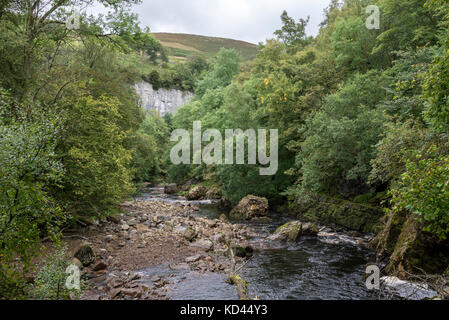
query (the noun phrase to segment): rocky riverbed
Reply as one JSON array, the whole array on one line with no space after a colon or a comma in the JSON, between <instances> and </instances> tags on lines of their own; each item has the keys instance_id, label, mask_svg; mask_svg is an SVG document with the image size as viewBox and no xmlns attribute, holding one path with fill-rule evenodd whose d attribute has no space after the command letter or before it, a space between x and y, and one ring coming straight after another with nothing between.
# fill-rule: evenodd
<instances>
[{"instance_id":1,"label":"rocky riverbed","mask_svg":"<svg viewBox=\"0 0 449 320\"><path fill-rule=\"evenodd\" d=\"M239 272L248 283L249 294L264 299L379 299L379 293L367 290L364 285L365 268L367 263L374 260L373 252L366 248L371 236L336 232L329 228L303 223L273 213L248 220L233 220L231 215L220 209L209 200L189 201L182 197L164 194L164 188L151 188L137 199L122 204L120 216L102 220L65 236L72 254L78 257L72 261L80 266L83 274L89 281L89 288L81 299L121 300L136 299L237 299L236 288L226 282L231 268L231 260L228 253L228 244L236 255L236 262ZM255 206L254 201L249 198L250 209L258 213L261 206ZM76 253L82 247L85 256Z\"/></svg>"},{"instance_id":2,"label":"rocky riverbed","mask_svg":"<svg viewBox=\"0 0 449 320\"><path fill-rule=\"evenodd\" d=\"M230 266L225 239L234 247L249 247L249 241L258 234L248 225L230 223L224 215L221 219L208 219L194 215L199 211L198 207L189 203L171 203L156 201L131 201L123 204L121 218L104 220L90 226L79 236L82 240L70 240L70 246L75 253L77 247L90 246L95 254L95 260L83 268L83 273L88 277L91 287L84 295L83 299L162 299L166 298L166 285L170 284L170 275L163 277L153 275L147 278L135 271L165 264L172 270L190 270L200 273L219 273L226 274L229 270ZM239 261L245 258L236 257Z\"/></svg>"}]
</instances>

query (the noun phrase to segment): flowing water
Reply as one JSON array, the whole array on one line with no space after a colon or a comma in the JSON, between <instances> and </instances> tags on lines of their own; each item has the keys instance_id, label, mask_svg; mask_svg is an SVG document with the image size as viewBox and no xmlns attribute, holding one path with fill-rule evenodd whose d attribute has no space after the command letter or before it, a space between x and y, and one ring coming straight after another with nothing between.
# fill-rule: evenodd
<instances>
[{"instance_id":1,"label":"flowing water","mask_svg":"<svg viewBox=\"0 0 449 320\"><path fill-rule=\"evenodd\" d=\"M252 295L256 295L261 299L379 299L377 294L366 289L364 279L366 263L374 260L373 252L358 244L355 239L343 234L329 231L316 238L306 238L292 245L281 244L266 246L267 249L256 250L251 260L240 272L241 276L248 282L248 292ZM226 274L201 274L188 270L180 270L176 271L169 269L167 265L162 265L140 271L148 277L155 276L169 276L173 284L167 295L172 299L192 299L196 300L211 299L238 299L235 287L226 283ZM264 243L267 236L289 219L276 214L271 214L273 221L269 223L258 223L246 222L258 231L259 237L255 240L259 245ZM147 193L142 194L138 199L148 201L187 202L181 197L170 196L163 193L163 188L150 188ZM217 218L223 213L210 201L189 201L200 206L199 215L211 218Z\"/></svg>"}]
</instances>

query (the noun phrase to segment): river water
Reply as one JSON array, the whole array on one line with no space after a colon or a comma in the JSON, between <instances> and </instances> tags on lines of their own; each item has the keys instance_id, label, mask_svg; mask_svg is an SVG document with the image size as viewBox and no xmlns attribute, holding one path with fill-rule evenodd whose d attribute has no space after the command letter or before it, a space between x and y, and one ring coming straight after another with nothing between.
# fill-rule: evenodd
<instances>
[{"instance_id":1,"label":"river water","mask_svg":"<svg viewBox=\"0 0 449 320\"><path fill-rule=\"evenodd\" d=\"M251 260L240 272L241 276L248 282L248 294L264 299L380 299L377 293L366 289L364 280L366 263L374 260L374 255L372 251L357 243L356 239L344 234L327 230L317 238L304 238L300 242L290 245L282 244L266 246L266 249L256 250ZM169 269L167 265L161 265L140 271L147 277L156 276L169 276L173 284L167 295L172 299L191 299L195 300L216 299L238 299L235 287L225 282L226 274L201 274L188 270L182 270L176 271ZM246 222L256 229L259 236L254 242L263 243L268 235L289 219L271 212L272 223L258 223ZM163 188L149 188L147 192L139 196L138 200L152 201L187 202L182 197L169 196L163 193ZM217 218L223 213L210 201L192 202L200 206L200 210L197 214L204 217Z\"/></svg>"}]
</instances>

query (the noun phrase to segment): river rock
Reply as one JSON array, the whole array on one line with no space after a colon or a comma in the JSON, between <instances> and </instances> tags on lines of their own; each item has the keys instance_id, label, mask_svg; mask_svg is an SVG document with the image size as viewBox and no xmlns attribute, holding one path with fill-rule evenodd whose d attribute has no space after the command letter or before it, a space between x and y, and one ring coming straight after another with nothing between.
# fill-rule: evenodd
<instances>
[{"instance_id":1,"label":"river rock","mask_svg":"<svg viewBox=\"0 0 449 320\"><path fill-rule=\"evenodd\" d=\"M241 200L238 205L231 210L230 216L237 219L244 219L249 220L256 217L260 217L267 216L268 212L268 201L266 198L258 197L252 195L248 195Z\"/></svg>"},{"instance_id":2,"label":"river rock","mask_svg":"<svg viewBox=\"0 0 449 320\"><path fill-rule=\"evenodd\" d=\"M191 263L196 262L202 259L203 257L203 255L199 254L197 255L191 256L186 258L185 261L187 263Z\"/></svg>"},{"instance_id":3,"label":"river rock","mask_svg":"<svg viewBox=\"0 0 449 320\"><path fill-rule=\"evenodd\" d=\"M304 223L302 227L302 235L305 236L318 236L319 230L317 226L312 223Z\"/></svg>"},{"instance_id":4,"label":"river rock","mask_svg":"<svg viewBox=\"0 0 449 320\"><path fill-rule=\"evenodd\" d=\"M197 237L197 233L196 230L191 227L188 227L184 232L183 234L186 240L189 240L187 241L191 242Z\"/></svg>"},{"instance_id":5,"label":"river rock","mask_svg":"<svg viewBox=\"0 0 449 320\"><path fill-rule=\"evenodd\" d=\"M222 193L220 188L210 188L206 193L206 198L212 200L221 199Z\"/></svg>"},{"instance_id":6,"label":"river rock","mask_svg":"<svg viewBox=\"0 0 449 320\"><path fill-rule=\"evenodd\" d=\"M207 251L210 251L213 247L213 243L211 240L205 239L200 239L191 244L192 247L196 247L204 249Z\"/></svg>"},{"instance_id":7,"label":"river rock","mask_svg":"<svg viewBox=\"0 0 449 320\"><path fill-rule=\"evenodd\" d=\"M196 186L196 187L191 188L186 197L188 201L189 200L199 200L204 198L206 194L206 188L203 186Z\"/></svg>"},{"instance_id":8,"label":"river rock","mask_svg":"<svg viewBox=\"0 0 449 320\"><path fill-rule=\"evenodd\" d=\"M302 223L299 221L293 221L285 224L278 228L273 235L270 236L269 239L274 241L293 242L295 242L299 240L301 236L302 232Z\"/></svg>"},{"instance_id":9,"label":"river rock","mask_svg":"<svg viewBox=\"0 0 449 320\"><path fill-rule=\"evenodd\" d=\"M83 244L76 252L74 255L75 259L76 258L81 262L83 266L88 266L95 261L96 256L93 250L89 244Z\"/></svg>"},{"instance_id":10,"label":"river rock","mask_svg":"<svg viewBox=\"0 0 449 320\"><path fill-rule=\"evenodd\" d=\"M164 186L164 193L169 194L176 194L179 190L178 186L175 184L169 184Z\"/></svg>"}]
</instances>

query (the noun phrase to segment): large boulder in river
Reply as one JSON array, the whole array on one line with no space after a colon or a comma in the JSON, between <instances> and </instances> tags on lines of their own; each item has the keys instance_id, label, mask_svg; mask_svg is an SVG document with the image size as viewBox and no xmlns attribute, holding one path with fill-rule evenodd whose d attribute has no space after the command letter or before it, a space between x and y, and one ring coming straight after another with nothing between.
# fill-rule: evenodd
<instances>
[{"instance_id":1,"label":"large boulder in river","mask_svg":"<svg viewBox=\"0 0 449 320\"><path fill-rule=\"evenodd\" d=\"M222 193L220 188L210 188L206 193L206 199L215 200L221 199Z\"/></svg>"},{"instance_id":2,"label":"large boulder in river","mask_svg":"<svg viewBox=\"0 0 449 320\"><path fill-rule=\"evenodd\" d=\"M244 219L249 220L253 218L267 216L268 212L268 201L266 198L258 197L252 195L248 195L241 200L238 205L231 210L230 216L237 219Z\"/></svg>"},{"instance_id":3,"label":"large boulder in river","mask_svg":"<svg viewBox=\"0 0 449 320\"><path fill-rule=\"evenodd\" d=\"M304 223L302 227L302 235L305 236L311 236L313 237L318 235L319 230L317 226L312 223Z\"/></svg>"},{"instance_id":4,"label":"large boulder in river","mask_svg":"<svg viewBox=\"0 0 449 320\"><path fill-rule=\"evenodd\" d=\"M270 240L276 241L291 242L298 242L302 234L302 223L299 221L293 221L285 224L281 226L276 230L274 234L269 237Z\"/></svg>"},{"instance_id":5,"label":"large boulder in river","mask_svg":"<svg viewBox=\"0 0 449 320\"><path fill-rule=\"evenodd\" d=\"M188 201L189 200L199 200L204 198L206 194L206 188L203 186L196 186L189 190L189 191L186 197Z\"/></svg>"},{"instance_id":6,"label":"large boulder in river","mask_svg":"<svg viewBox=\"0 0 449 320\"><path fill-rule=\"evenodd\" d=\"M178 186L175 184L169 184L164 186L164 193L169 194L176 194L179 190Z\"/></svg>"}]
</instances>

